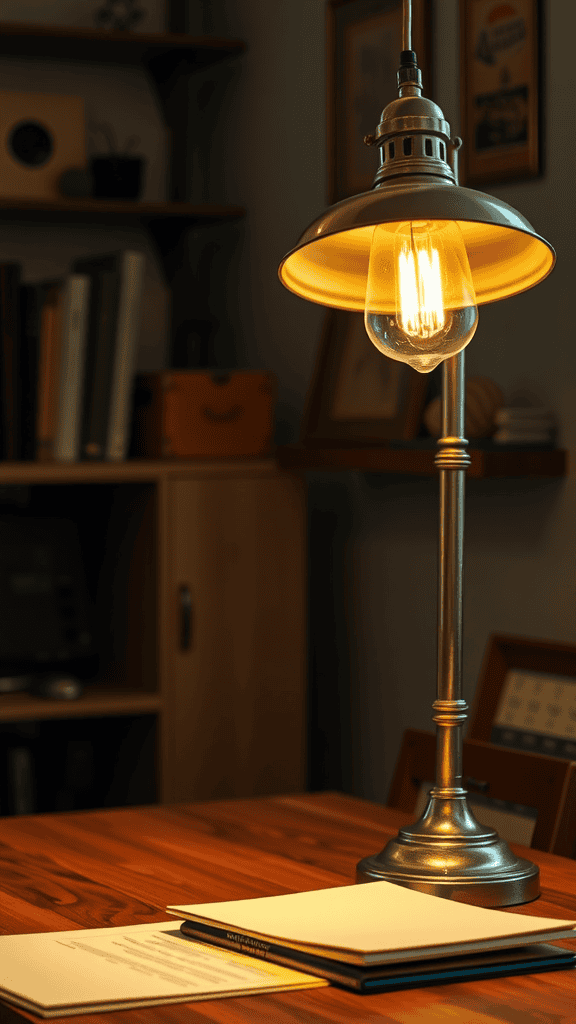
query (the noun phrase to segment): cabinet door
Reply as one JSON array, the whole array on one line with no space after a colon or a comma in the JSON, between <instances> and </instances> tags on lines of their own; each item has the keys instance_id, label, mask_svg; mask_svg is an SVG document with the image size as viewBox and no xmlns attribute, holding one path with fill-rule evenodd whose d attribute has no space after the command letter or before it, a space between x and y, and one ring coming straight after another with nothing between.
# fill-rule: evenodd
<instances>
[{"instance_id":1,"label":"cabinet door","mask_svg":"<svg viewBox=\"0 0 576 1024\"><path fill-rule=\"evenodd\" d=\"M267 475L189 478L169 482L166 513L168 570L166 598L169 605L164 634L167 642L163 688L162 788L164 801L194 800L303 790L306 781L305 700L306 659L305 578L305 510L302 480L289 474L273 473Z\"/></svg>"}]
</instances>

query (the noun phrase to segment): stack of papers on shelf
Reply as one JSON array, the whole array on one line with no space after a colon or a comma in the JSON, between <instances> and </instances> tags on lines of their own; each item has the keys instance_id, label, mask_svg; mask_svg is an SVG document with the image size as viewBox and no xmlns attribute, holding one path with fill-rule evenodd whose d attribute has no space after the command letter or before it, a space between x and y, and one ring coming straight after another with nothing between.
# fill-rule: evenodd
<instances>
[{"instance_id":1,"label":"stack of papers on shelf","mask_svg":"<svg viewBox=\"0 0 576 1024\"><path fill-rule=\"evenodd\" d=\"M563 937L576 938L576 922L529 916L477 907L411 890L385 881L233 902L168 907L168 912L183 919L182 932L195 939L277 963L295 966L361 992L479 976L493 976L574 966L576 953L540 943Z\"/></svg>"},{"instance_id":2,"label":"stack of papers on shelf","mask_svg":"<svg viewBox=\"0 0 576 1024\"><path fill-rule=\"evenodd\" d=\"M508 406L498 410L495 415L496 430L493 436L494 442L498 444L552 445L555 441L556 429L556 423L554 415L550 410L542 406Z\"/></svg>"}]
</instances>

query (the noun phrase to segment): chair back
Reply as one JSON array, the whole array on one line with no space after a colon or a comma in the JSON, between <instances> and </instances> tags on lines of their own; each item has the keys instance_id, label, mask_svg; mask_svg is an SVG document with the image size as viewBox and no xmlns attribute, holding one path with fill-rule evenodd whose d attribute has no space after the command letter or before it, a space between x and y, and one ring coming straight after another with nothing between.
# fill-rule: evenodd
<instances>
[{"instance_id":1,"label":"chair back","mask_svg":"<svg viewBox=\"0 0 576 1024\"><path fill-rule=\"evenodd\" d=\"M569 857L576 857L576 763L559 758L502 748L483 741L469 740L463 742L463 786L468 792L468 800L476 817L484 824L495 828L504 840ZM427 791L434 782L436 761L436 738L433 733L409 728L405 733L390 790L387 806L419 815L427 804Z\"/></svg>"}]
</instances>

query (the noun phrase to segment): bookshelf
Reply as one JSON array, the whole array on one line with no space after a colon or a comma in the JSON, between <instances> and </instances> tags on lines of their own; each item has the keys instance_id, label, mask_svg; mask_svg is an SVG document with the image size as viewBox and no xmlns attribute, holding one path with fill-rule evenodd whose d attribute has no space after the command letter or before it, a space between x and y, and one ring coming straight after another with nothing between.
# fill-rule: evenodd
<instances>
[{"instance_id":1,"label":"bookshelf","mask_svg":"<svg viewBox=\"0 0 576 1024\"><path fill-rule=\"evenodd\" d=\"M172 334L178 329L178 318L186 307L185 289L177 271L182 262L182 244L189 228L229 223L243 219L246 210L236 205L188 202L189 186L189 161L186 119L189 103L188 86L190 75L223 61L240 56L245 49L243 40L211 37L200 37L177 33L124 33L0 21L0 56L78 63L83 61L103 65L129 65L143 67L157 95L167 130L168 165L166 202L136 202L64 198L50 202L27 199L8 201L0 198L0 223L20 223L128 226L138 225L145 228L155 247L168 284L171 288L176 319L172 323Z\"/></svg>"},{"instance_id":2,"label":"bookshelf","mask_svg":"<svg viewBox=\"0 0 576 1024\"><path fill-rule=\"evenodd\" d=\"M32 753L40 796L33 809L43 811L120 804L254 795L305 788L305 592L305 502L303 481L270 459L52 463L0 461L0 514L69 518L77 527L100 645L98 670L77 701L44 700L25 693L0 694L0 761L9 750ZM168 184L166 202L137 202L79 199L0 201L0 224L73 224L78 233L91 224L144 226L155 246L173 296L173 333L178 327L174 311L186 316L187 282L180 271L182 245L189 228L237 222L246 212L236 205L188 202L187 114L189 75L243 53L243 41L169 33L145 34L114 33L0 22L0 56L36 60L144 67L156 92L167 130ZM43 777L58 778L67 792L51 795ZM4 783L6 763L0 764L0 814L6 813ZM65 777L89 775L83 789Z\"/></svg>"},{"instance_id":3,"label":"bookshelf","mask_svg":"<svg viewBox=\"0 0 576 1024\"><path fill-rule=\"evenodd\" d=\"M127 226L141 226L145 228L153 242L166 278L170 281L177 262L177 253L187 231L191 228L238 221L246 215L242 207L219 204L197 204L182 202L130 202L118 200L74 199L43 203L37 200L4 200L0 198L0 223L92 224L108 225L112 228L121 223Z\"/></svg>"},{"instance_id":4,"label":"bookshelf","mask_svg":"<svg viewBox=\"0 0 576 1024\"><path fill-rule=\"evenodd\" d=\"M306 593L305 541L306 523L304 485L298 475L283 472L273 459L254 459L73 464L0 463L0 506L17 495L21 515L68 516L78 527L98 635L103 638L97 677L86 682L83 696L73 701L44 700L26 693L0 694L0 737L3 743L36 744L42 750L85 742L88 735L96 750L110 746L109 763L126 761L126 748L141 756L142 745L148 743L148 755L140 765L128 763L98 799L102 802L165 802L299 790L305 787ZM181 593L184 587L191 598L189 642L183 642ZM68 809L45 804L38 810ZM115 749L114 734L122 740Z\"/></svg>"}]
</instances>

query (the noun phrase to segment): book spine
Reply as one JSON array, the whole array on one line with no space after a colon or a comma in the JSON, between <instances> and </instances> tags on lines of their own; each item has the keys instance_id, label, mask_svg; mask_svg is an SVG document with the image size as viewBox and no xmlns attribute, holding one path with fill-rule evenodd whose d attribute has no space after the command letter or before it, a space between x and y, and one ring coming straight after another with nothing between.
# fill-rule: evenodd
<instances>
[{"instance_id":1,"label":"book spine","mask_svg":"<svg viewBox=\"0 0 576 1024\"><path fill-rule=\"evenodd\" d=\"M231 950L294 969L304 971L356 990L361 991L362 979L353 967L327 962L318 963L316 958L269 943L257 943L251 937L228 931L224 932L218 929L207 926L197 927L195 923L184 921L181 925L181 933L191 939Z\"/></svg>"},{"instance_id":2,"label":"book spine","mask_svg":"<svg viewBox=\"0 0 576 1024\"><path fill-rule=\"evenodd\" d=\"M20 265L15 263L1 263L0 268L0 328L1 350L1 385L2 439L0 454L2 458L13 460L18 457L19 441L18 423L19 419L18 401L19 385L18 351L19 319L19 288L21 269Z\"/></svg>"},{"instance_id":3,"label":"book spine","mask_svg":"<svg viewBox=\"0 0 576 1024\"><path fill-rule=\"evenodd\" d=\"M23 285L20 289L20 325L19 338L20 360L20 387L19 396L20 418L20 439L19 458L26 460L34 460L36 453L36 430L38 379L38 363L40 332L40 322L44 290L42 285Z\"/></svg>"},{"instance_id":4,"label":"book spine","mask_svg":"<svg viewBox=\"0 0 576 1024\"><path fill-rule=\"evenodd\" d=\"M63 283L58 283L48 287L41 315L40 344L38 382L38 393L36 443L37 458L41 461L48 461L52 460L56 421L60 359L60 330Z\"/></svg>"},{"instance_id":5,"label":"book spine","mask_svg":"<svg viewBox=\"0 0 576 1024\"><path fill-rule=\"evenodd\" d=\"M133 376L140 321L144 263L144 254L137 252L125 251L122 258L121 280L113 371L111 384L110 407L106 447L106 460L123 460L127 455L129 436L129 423Z\"/></svg>"},{"instance_id":6,"label":"book spine","mask_svg":"<svg viewBox=\"0 0 576 1024\"><path fill-rule=\"evenodd\" d=\"M57 423L54 442L54 459L61 461L76 461L80 454L80 426L84 379L84 366L87 332L87 326L90 280L88 276L73 274L66 281L63 306L61 354L57 418Z\"/></svg>"},{"instance_id":7,"label":"book spine","mask_svg":"<svg viewBox=\"0 0 576 1024\"><path fill-rule=\"evenodd\" d=\"M115 342L118 301L119 274L112 270L95 270L90 273L92 284L89 335L87 358L87 388L82 431L82 456L87 459L103 459L105 454Z\"/></svg>"}]
</instances>

